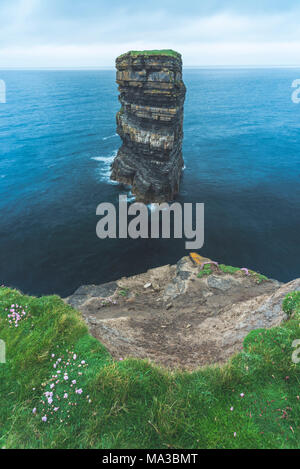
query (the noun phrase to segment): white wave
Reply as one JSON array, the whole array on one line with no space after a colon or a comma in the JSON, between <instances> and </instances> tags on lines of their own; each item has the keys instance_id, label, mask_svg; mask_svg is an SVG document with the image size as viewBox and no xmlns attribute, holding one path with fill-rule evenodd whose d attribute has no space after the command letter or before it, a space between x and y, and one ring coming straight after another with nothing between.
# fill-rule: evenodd
<instances>
[{"instance_id":1,"label":"white wave","mask_svg":"<svg viewBox=\"0 0 300 469\"><path fill-rule=\"evenodd\" d=\"M118 135L116 132L115 134L105 137L101 140L105 140L104 141L106 140L117 137Z\"/></svg>"},{"instance_id":2,"label":"white wave","mask_svg":"<svg viewBox=\"0 0 300 469\"><path fill-rule=\"evenodd\" d=\"M128 190L127 199L130 204L131 202L135 202L136 198L132 193L130 189Z\"/></svg>"},{"instance_id":3,"label":"white wave","mask_svg":"<svg viewBox=\"0 0 300 469\"><path fill-rule=\"evenodd\" d=\"M152 203L147 205L148 209L150 209L151 212L154 212L158 210L159 209L159 205L162 205L157 203ZM160 207L160 210L165 211L163 210L168 210L169 208L169 203L167 206L161 209Z\"/></svg>"},{"instance_id":4,"label":"white wave","mask_svg":"<svg viewBox=\"0 0 300 469\"><path fill-rule=\"evenodd\" d=\"M110 157L106 156L92 157L91 159L95 161L102 162L105 164L111 163L113 160L115 156L115 155L111 156L108 156Z\"/></svg>"},{"instance_id":5,"label":"white wave","mask_svg":"<svg viewBox=\"0 0 300 469\"><path fill-rule=\"evenodd\" d=\"M100 163L99 167L97 169L97 173L101 181L111 184L119 184L115 181L110 180L111 170L111 165L113 161L117 154L118 149L117 151L116 149L110 156L100 156L92 157L91 159Z\"/></svg>"}]
</instances>

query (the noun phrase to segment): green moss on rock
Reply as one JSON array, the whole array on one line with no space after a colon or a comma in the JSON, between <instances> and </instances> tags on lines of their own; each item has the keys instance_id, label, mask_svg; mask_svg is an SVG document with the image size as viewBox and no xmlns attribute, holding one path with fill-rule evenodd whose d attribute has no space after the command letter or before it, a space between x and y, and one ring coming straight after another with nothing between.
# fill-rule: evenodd
<instances>
[{"instance_id":1,"label":"green moss on rock","mask_svg":"<svg viewBox=\"0 0 300 469\"><path fill-rule=\"evenodd\" d=\"M211 265L207 264L203 267L202 271L201 269L197 276L199 278L201 278L208 275L212 274L213 271L212 270Z\"/></svg>"},{"instance_id":2,"label":"green moss on rock","mask_svg":"<svg viewBox=\"0 0 300 469\"><path fill-rule=\"evenodd\" d=\"M238 271L240 271L240 268L236 267L229 266L222 264L220 264L219 267L224 273L234 274Z\"/></svg>"}]
</instances>

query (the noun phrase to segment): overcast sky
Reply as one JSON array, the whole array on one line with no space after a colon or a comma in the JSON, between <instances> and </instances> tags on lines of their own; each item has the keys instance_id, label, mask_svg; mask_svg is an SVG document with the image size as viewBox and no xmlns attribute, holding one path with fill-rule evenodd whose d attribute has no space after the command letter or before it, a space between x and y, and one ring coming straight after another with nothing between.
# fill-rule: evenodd
<instances>
[{"instance_id":1,"label":"overcast sky","mask_svg":"<svg viewBox=\"0 0 300 469\"><path fill-rule=\"evenodd\" d=\"M0 0L0 67L91 67L114 66L115 57L128 50L137 49L154 49L171 48L182 52L185 66L234 65L300 65L300 0L294 0L136 0Z\"/></svg>"}]
</instances>

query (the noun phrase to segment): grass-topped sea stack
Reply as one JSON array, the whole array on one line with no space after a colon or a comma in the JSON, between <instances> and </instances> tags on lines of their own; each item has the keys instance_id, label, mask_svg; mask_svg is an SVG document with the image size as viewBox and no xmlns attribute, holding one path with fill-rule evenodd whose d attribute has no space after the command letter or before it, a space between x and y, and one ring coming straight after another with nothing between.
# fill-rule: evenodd
<instances>
[{"instance_id":1,"label":"grass-topped sea stack","mask_svg":"<svg viewBox=\"0 0 300 469\"><path fill-rule=\"evenodd\" d=\"M111 179L133 186L132 191L138 201L149 202L171 201L179 190L180 179L183 166L182 149L183 127L183 108L186 90L185 86L182 80L182 62L180 54L171 50L159 51L132 51L122 55L116 59L117 78L120 94L121 109L117 114L117 130L123 142L113 163Z\"/></svg>"}]
</instances>

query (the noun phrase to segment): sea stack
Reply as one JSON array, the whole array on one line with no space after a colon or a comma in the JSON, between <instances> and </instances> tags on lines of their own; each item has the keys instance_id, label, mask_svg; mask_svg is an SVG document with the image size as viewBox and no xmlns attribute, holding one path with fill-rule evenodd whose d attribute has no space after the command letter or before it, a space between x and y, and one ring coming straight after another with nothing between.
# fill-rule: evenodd
<instances>
[{"instance_id":1,"label":"sea stack","mask_svg":"<svg viewBox=\"0 0 300 469\"><path fill-rule=\"evenodd\" d=\"M117 114L117 131L121 138L123 143L112 165L111 179L132 186L132 193L136 196L136 200L147 203L171 201L178 192L183 165L182 150L183 128L183 109L186 91L182 78L182 61L180 53L170 50L161 51L132 51L122 55L116 59L117 77L117 82L119 86L121 109Z\"/></svg>"}]
</instances>

